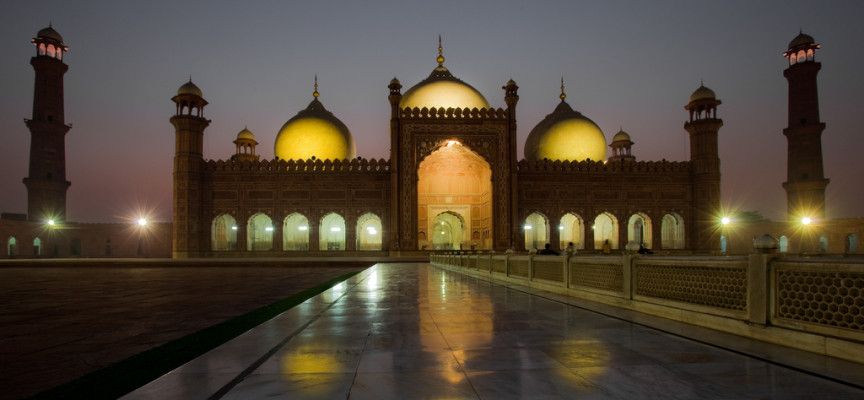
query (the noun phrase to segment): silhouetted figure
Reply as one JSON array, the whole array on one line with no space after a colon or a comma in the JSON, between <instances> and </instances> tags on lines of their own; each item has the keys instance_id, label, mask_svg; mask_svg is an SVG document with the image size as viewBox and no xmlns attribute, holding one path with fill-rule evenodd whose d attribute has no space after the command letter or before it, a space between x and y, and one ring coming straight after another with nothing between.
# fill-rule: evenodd
<instances>
[{"instance_id":1,"label":"silhouetted figure","mask_svg":"<svg viewBox=\"0 0 864 400\"><path fill-rule=\"evenodd\" d=\"M538 251L537 255L559 255L559 253L558 252L551 249L551 244L547 243L545 246L543 250Z\"/></svg>"},{"instance_id":2,"label":"silhouetted figure","mask_svg":"<svg viewBox=\"0 0 864 400\"><path fill-rule=\"evenodd\" d=\"M575 255L577 252L573 243L574 242L568 242L566 249L565 249L568 255Z\"/></svg>"},{"instance_id":3,"label":"silhouetted figure","mask_svg":"<svg viewBox=\"0 0 864 400\"><path fill-rule=\"evenodd\" d=\"M602 249L602 253L605 254L611 254L611 244L610 244L608 239L606 239L603 244Z\"/></svg>"},{"instance_id":4,"label":"silhouetted figure","mask_svg":"<svg viewBox=\"0 0 864 400\"><path fill-rule=\"evenodd\" d=\"M637 252L639 254L653 254L654 252L649 249L645 247L644 243L639 245L641 246L640 247Z\"/></svg>"}]
</instances>

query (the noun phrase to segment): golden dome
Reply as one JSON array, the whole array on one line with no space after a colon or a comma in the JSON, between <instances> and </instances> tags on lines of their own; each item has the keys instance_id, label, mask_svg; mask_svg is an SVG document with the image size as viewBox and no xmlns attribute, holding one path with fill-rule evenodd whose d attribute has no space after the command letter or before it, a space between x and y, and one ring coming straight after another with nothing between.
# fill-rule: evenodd
<instances>
[{"instance_id":1,"label":"golden dome","mask_svg":"<svg viewBox=\"0 0 864 400\"><path fill-rule=\"evenodd\" d=\"M186 94L198 96L203 98L202 91L192 82L190 77L190 80L179 88L177 94L182 95Z\"/></svg>"},{"instance_id":2,"label":"golden dome","mask_svg":"<svg viewBox=\"0 0 864 400\"><path fill-rule=\"evenodd\" d=\"M716 95L715 95L714 91L700 84L699 88L691 94L690 99L690 103L697 100L708 99L716 99Z\"/></svg>"},{"instance_id":3,"label":"golden dome","mask_svg":"<svg viewBox=\"0 0 864 400\"><path fill-rule=\"evenodd\" d=\"M254 141L255 139L254 134L245 127L244 128L244 129L239 132L236 138L236 140L250 140Z\"/></svg>"},{"instance_id":4,"label":"golden dome","mask_svg":"<svg viewBox=\"0 0 864 400\"><path fill-rule=\"evenodd\" d=\"M573 110L563 98L554 112L546 116L530 133L525 144L525 158L531 160L559 160L580 161L590 159L596 161L606 161L606 142L604 134L594 122L577 111Z\"/></svg>"},{"instance_id":5,"label":"golden dome","mask_svg":"<svg viewBox=\"0 0 864 400\"><path fill-rule=\"evenodd\" d=\"M351 159L356 156L355 142L348 128L330 112L326 110L316 96L306 109L301 111L282 126L276 138L274 152L276 157L284 160L309 159L314 158L324 160L334 160Z\"/></svg>"},{"instance_id":6,"label":"golden dome","mask_svg":"<svg viewBox=\"0 0 864 400\"><path fill-rule=\"evenodd\" d=\"M438 65L427 78L409 89L405 92L400 102L400 108L452 108L490 108L489 103L482 94L470 85L455 77L451 73L443 64L444 59L439 36L439 54L436 60Z\"/></svg>"}]
</instances>

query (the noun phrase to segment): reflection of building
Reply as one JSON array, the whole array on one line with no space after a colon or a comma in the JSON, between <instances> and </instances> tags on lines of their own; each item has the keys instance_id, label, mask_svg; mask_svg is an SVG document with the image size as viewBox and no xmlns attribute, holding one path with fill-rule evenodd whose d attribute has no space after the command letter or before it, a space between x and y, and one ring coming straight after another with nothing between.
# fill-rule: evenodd
<instances>
[{"instance_id":1,"label":"reflection of building","mask_svg":"<svg viewBox=\"0 0 864 400\"><path fill-rule=\"evenodd\" d=\"M519 161L516 152L516 108L519 88L512 79L503 86L505 108L492 108L483 95L447 70L440 45L437 65L428 78L402 93L402 85L395 77L388 86L391 109L391 151L389 160L357 159L351 132L321 101L316 85L311 104L283 125L275 140L274 160L259 160L256 138L245 128L236 139L238 153L226 160L205 160L203 153L204 130L209 124L202 109L208 104L198 87L187 81L174 98L177 108L171 120L176 129L174 221L174 255L178 257L243 254L281 254L285 252L386 251L395 254L407 251L442 249L471 249L542 248L546 241L561 249L570 241L579 249L597 249L608 240L614 249L633 242L664 249L716 249L720 239L712 228L718 211L720 175L717 136L722 123L715 113L720 102L709 88L697 88L686 107L690 117L684 128L690 133L692 154L689 162L637 161L632 152L630 134L618 132L609 145L600 127L566 103L563 84L558 106L530 132L525 147L526 159ZM607 147L611 147L613 156L606 159Z\"/></svg>"}]
</instances>

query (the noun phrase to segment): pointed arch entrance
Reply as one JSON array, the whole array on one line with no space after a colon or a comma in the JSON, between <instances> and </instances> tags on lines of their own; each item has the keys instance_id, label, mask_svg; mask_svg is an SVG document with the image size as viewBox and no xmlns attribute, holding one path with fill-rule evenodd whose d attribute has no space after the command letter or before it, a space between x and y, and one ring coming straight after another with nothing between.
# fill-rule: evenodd
<instances>
[{"instance_id":1,"label":"pointed arch entrance","mask_svg":"<svg viewBox=\"0 0 864 400\"><path fill-rule=\"evenodd\" d=\"M418 249L436 249L444 245L443 236L450 235L448 243L454 249L491 249L493 223L491 171L489 163L481 156L467 147L454 140L450 140L427 156L419 165L418 170L417 198L418 210ZM449 227L449 233L444 229Z\"/></svg>"}]
</instances>

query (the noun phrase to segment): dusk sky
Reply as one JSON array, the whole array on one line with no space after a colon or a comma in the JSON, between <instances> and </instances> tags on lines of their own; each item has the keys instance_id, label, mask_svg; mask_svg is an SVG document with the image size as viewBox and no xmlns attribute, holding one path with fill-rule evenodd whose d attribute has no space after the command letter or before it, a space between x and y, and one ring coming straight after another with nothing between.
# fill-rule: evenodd
<instances>
[{"instance_id":1,"label":"dusk sky","mask_svg":"<svg viewBox=\"0 0 864 400\"><path fill-rule=\"evenodd\" d=\"M321 102L349 127L357 143L357 155L367 158L389 158L389 109L387 84L395 75L406 90L429 75L436 65L438 34L442 35L446 68L481 92L493 107L505 107L502 87L511 77L520 86L517 110L519 154L530 130L557 106L563 76L568 104L596 122L609 141L621 127L631 135L637 160L689 160L689 140L683 125L688 116L683 107L702 80L722 101L717 114L725 122L719 133L723 205L783 220L787 198L781 185L786 179L787 84L782 74L788 64L781 54L801 29L823 46L816 56L823 66L818 79L821 120L827 124L822 139L829 217L864 217L864 195L861 116L864 112L863 1L590 1L400 1L252 1L145 1L4 1L0 7L0 120L0 212L26 213L26 190L21 180L27 175L30 134L23 120L31 117L34 73L28 61L36 52L30 40L50 22L70 49L63 59L70 68L65 77L66 123L74 125L66 137L68 221L111 222L137 218L138 210L149 210L153 220L170 221L174 130L168 119L176 112L171 97L191 77L209 103L204 116L213 121L205 133L205 159L228 159L235 150L233 140L245 126L255 134L262 159L273 159L273 144L279 128L312 100L313 80L317 73Z\"/></svg>"}]
</instances>

